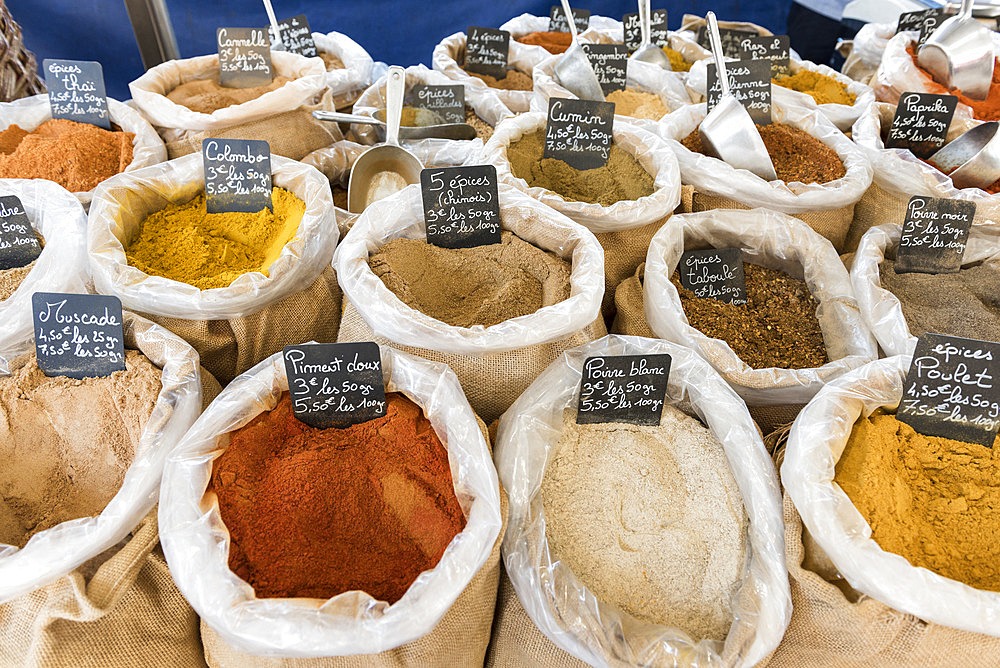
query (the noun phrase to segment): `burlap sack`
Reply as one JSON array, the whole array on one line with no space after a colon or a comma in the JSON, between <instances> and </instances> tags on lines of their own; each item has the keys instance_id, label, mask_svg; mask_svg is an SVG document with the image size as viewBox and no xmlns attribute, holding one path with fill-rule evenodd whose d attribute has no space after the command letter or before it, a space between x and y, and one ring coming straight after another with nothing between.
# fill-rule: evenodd
<instances>
[{"instance_id":1,"label":"burlap sack","mask_svg":"<svg viewBox=\"0 0 1000 668\"><path fill-rule=\"evenodd\" d=\"M225 450L229 434L274 405L287 387L282 356L276 354L230 384L176 446L164 475L160 512L164 550L179 587L203 618L206 655L212 665L325 665L362 666L481 665L488 643L498 581L498 550L507 511L488 447L485 425L474 415L453 373L445 366L382 347L382 367L387 391L403 392L421 406L448 451L455 490L467 519L466 526L451 542L437 566L421 574L397 603L380 605L364 592L347 592L325 601L306 599L257 599L249 586L228 568L230 539L213 496L206 491L214 459Z\"/></svg>"},{"instance_id":2,"label":"burlap sack","mask_svg":"<svg viewBox=\"0 0 1000 668\"><path fill-rule=\"evenodd\" d=\"M333 104L338 109L349 107L354 104L358 97L371 82L372 77L373 59L362 46L346 35L335 31L324 34L315 32L312 34L318 54L326 53L338 57L344 65L345 68L326 70L326 85L333 97Z\"/></svg>"},{"instance_id":3,"label":"burlap sack","mask_svg":"<svg viewBox=\"0 0 1000 668\"><path fill-rule=\"evenodd\" d=\"M494 128L502 121L514 115L498 95L498 90L482 86L474 86L465 82L464 88L466 106L471 108L479 118ZM354 106L353 113L366 116L374 116L375 112L386 110L386 77L384 74L362 92ZM414 85L420 84L443 85L455 85L455 80L439 72L420 64L405 68L404 103L409 102L407 97ZM365 144L377 144L377 137L372 126L357 124L351 124L350 136ZM467 141L452 141L453 144L464 145ZM406 141L407 148L419 142ZM440 142L449 140L435 140Z\"/></svg>"},{"instance_id":4,"label":"burlap sack","mask_svg":"<svg viewBox=\"0 0 1000 668\"><path fill-rule=\"evenodd\" d=\"M179 334L199 352L203 365L223 384L284 346L310 340L335 341L340 317L340 292L329 264L338 238L329 183L316 169L288 159L271 155L273 185L288 189L306 203L306 210L295 237L283 249L266 276L259 272L245 273L227 287L204 290L162 277L148 275L127 263L124 248L146 216L172 203L186 202L200 193L204 186L202 156L193 154L137 173L120 175L104 183L96 194L89 223L88 246L95 285L99 293L118 296L126 307L141 313Z\"/></svg>"},{"instance_id":5,"label":"burlap sack","mask_svg":"<svg viewBox=\"0 0 1000 668\"><path fill-rule=\"evenodd\" d=\"M896 112L896 104L878 102L854 124L852 138L868 155L874 169L874 177L871 185L856 205L853 219L844 248L845 252L856 250L862 237L870 228L885 224L902 224L909 198L915 195L966 200L976 203L975 224L1000 222L1000 195L990 194L979 188L956 189L950 178L935 168L917 158L908 149L886 149L883 139L883 132L887 133ZM981 122L955 116L948 129L947 142L951 142Z\"/></svg>"},{"instance_id":6,"label":"burlap sack","mask_svg":"<svg viewBox=\"0 0 1000 668\"><path fill-rule=\"evenodd\" d=\"M610 206L567 200L553 191L531 185L513 174L507 156L507 148L523 136L545 127L546 113L529 112L502 123L484 149L484 159L497 167L498 181L512 186L579 223L595 234L605 250L605 291L602 307L603 314L610 320L613 315L614 292L619 282L632 274L643 259L651 237L670 217L681 201L680 175L674 157L657 135L623 117L616 117L613 130L615 145L630 153L654 179L653 194L635 200L618 202Z\"/></svg>"},{"instance_id":7,"label":"burlap sack","mask_svg":"<svg viewBox=\"0 0 1000 668\"><path fill-rule=\"evenodd\" d=\"M167 152L163 142L149 122L132 107L116 100L107 98L110 121L126 132L131 132L135 134L133 141L133 161L125 168L126 173L162 162L167 159ZM51 108L47 94L41 94L0 104L0 130L4 130L11 125L16 124L24 130L32 131L46 121L51 119ZM93 190L73 193L85 207L91 202Z\"/></svg>"},{"instance_id":8,"label":"burlap sack","mask_svg":"<svg viewBox=\"0 0 1000 668\"><path fill-rule=\"evenodd\" d=\"M298 160L310 152L343 138L337 124L316 120L310 115L313 110L334 110L333 98L326 87L326 72L321 59L308 58L288 52L274 50L271 54L274 73L292 79L278 89L266 93L254 100L220 109L207 114L193 111L168 99L166 94L187 81L216 77L218 73L218 54L165 62L152 68L129 85L135 107L156 128L166 145L170 160L200 150L204 138L254 138L268 141L273 154Z\"/></svg>"},{"instance_id":9,"label":"burlap sack","mask_svg":"<svg viewBox=\"0 0 1000 668\"><path fill-rule=\"evenodd\" d=\"M873 337L862 317L851 287L850 278L832 245L800 221L784 214L764 209L748 211L719 210L675 216L652 240L645 264L644 305L649 326L657 336L694 349L711 364L746 402L765 434L777 426L791 421L800 408L827 382L875 358L876 350ZM822 366L808 369L752 368L739 358L724 340L712 338L689 325L677 291L671 280L684 251L727 247L740 247L745 261L778 270L805 281L819 304L816 313L830 361Z\"/></svg>"},{"instance_id":10,"label":"burlap sack","mask_svg":"<svg viewBox=\"0 0 1000 668\"><path fill-rule=\"evenodd\" d=\"M639 265L634 274L620 283L615 292L616 315L610 333L649 338L657 338L655 334L650 328L645 316L643 297L643 283L645 271L645 262Z\"/></svg>"},{"instance_id":11,"label":"burlap sack","mask_svg":"<svg viewBox=\"0 0 1000 668\"><path fill-rule=\"evenodd\" d=\"M557 212L502 182L499 187L502 226L526 241L572 262L570 298L525 316L513 318L489 327L464 328L449 326L406 305L387 288L368 266L368 255L393 238L424 238L425 228L419 187L415 185L367 207L337 252L335 264L345 300L338 342L372 341L449 365L458 377L474 411L488 423L498 418L545 367L564 351L605 335L606 327L599 314L603 285L603 253L593 234Z\"/></svg>"},{"instance_id":12,"label":"burlap sack","mask_svg":"<svg viewBox=\"0 0 1000 668\"><path fill-rule=\"evenodd\" d=\"M736 169L718 159L690 151L680 142L698 127L706 115L706 106L701 104L684 107L668 115L660 124L660 133L677 157L680 168L682 183L693 188L684 195L682 203L686 212L706 211L717 208L740 209L761 207L788 214L802 220L833 244L838 251L842 249L852 220L855 206L871 183L873 170L866 154L818 111L797 105L776 103L772 107L772 120L803 130L836 151L846 169L845 177L825 184L775 181L768 182L746 170Z\"/></svg>"},{"instance_id":13,"label":"burlap sack","mask_svg":"<svg viewBox=\"0 0 1000 668\"><path fill-rule=\"evenodd\" d=\"M781 541L780 497L773 465L743 403L716 372L691 350L662 340L610 336L569 351L546 369L499 421L496 450L497 470L510 496L510 520L503 547L505 568L523 609L543 635L565 652L594 666L660 665L664 664L752 666L776 648L792 613ZM672 359L666 401L701 419L723 446L749 518L747 575L734 602L734 622L724 642L689 638L683 631L660 624L643 623L598 599L550 549L546 538L545 513L540 492L545 471L561 432L564 409L576 407L584 361L594 355L669 354ZM491 655L495 665L554 665L561 665L561 656L545 644L515 644L497 635ZM537 647L543 653L519 664L531 647ZM510 626L524 628L515 616Z\"/></svg>"}]
</instances>

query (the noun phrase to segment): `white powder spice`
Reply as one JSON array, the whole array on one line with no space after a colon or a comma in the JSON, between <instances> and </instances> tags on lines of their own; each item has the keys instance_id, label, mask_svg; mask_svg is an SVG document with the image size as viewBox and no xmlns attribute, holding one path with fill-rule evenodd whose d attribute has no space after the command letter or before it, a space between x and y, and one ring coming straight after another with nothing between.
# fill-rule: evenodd
<instances>
[{"instance_id":1,"label":"white powder spice","mask_svg":"<svg viewBox=\"0 0 1000 668\"><path fill-rule=\"evenodd\" d=\"M563 561L597 598L644 621L677 627L696 639L724 640L733 621L733 601L746 572L748 518L721 443L701 423L672 406L665 405L660 426L650 427L616 423L576 425L574 410L565 411L561 437L543 478L542 497L546 520L546 536L555 559Z\"/></svg>"}]
</instances>

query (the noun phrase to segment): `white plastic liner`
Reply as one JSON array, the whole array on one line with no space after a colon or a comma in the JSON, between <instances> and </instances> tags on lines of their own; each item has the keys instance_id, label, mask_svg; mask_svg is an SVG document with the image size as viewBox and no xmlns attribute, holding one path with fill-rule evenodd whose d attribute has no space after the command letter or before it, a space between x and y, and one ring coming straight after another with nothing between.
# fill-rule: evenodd
<instances>
[{"instance_id":1,"label":"white plastic liner","mask_svg":"<svg viewBox=\"0 0 1000 668\"><path fill-rule=\"evenodd\" d=\"M336 99L345 104L351 104L371 82L372 78L373 59L362 46L343 33L332 31L326 34L314 32L312 35L318 52L336 55L343 63L345 68L326 71L326 85Z\"/></svg>"}]
</instances>

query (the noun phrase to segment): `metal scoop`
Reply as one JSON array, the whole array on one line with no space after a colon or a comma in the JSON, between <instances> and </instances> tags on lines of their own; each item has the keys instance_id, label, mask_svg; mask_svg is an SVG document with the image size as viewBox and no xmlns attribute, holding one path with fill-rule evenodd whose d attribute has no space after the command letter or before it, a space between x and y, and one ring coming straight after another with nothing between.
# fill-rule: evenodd
<instances>
[{"instance_id":1,"label":"metal scoop","mask_svg":"<svg viewBox=\"0 0 1000 668\"><path fill-rule=\"evenodd\" d=\"M351 170L348 187L348 210L353 213L360 213L373 202L388 196L408 185L418 183L423 165L415 155L399 146L399 132L404 93L405 73L401 66L391 66L388 71L386 90L387 113L386 144L371 147L359 156Z\"/></svg>"},{"instance_id":2,"label":"metal scoop","mask_svg":"<svg viewBox=\"0 0 1000 668\"><path fill-rule=\"evenodd\" d=\"M974 0L963 0L959 14L944 21L919 49L918 64L930 73L937 82L950 89L958 89L969 97L981 100L987 97L992 81L994 59L990 29L972 17Z\"/></svg>"},{"instance_id":3,"label":"metal scoop","mask_svg":"<svg viewBox=\"0 0 1000 668\"><path fill-rule=\"evenodd\" d=\"M597 101L605 101L605 96L592 66L587 55L578 41L578 37L573 15L568 0L561 0L562 5L566 16L572 39L571 45L559 58L555 66L555 72L560 84L581 99Z\"/></svg>"},{"instance_id":4,"label":"metal scoop","mask_svg":"<svg viewBox=\"0 0 1000 668\"><path fill-rule=\"evenodd\" d=\"M431 138L437 138L457 140L469 140L477 138L475 127L465 123L442 123L440 117L432 111L420 109L417 115L418 126L401 126L399 130L399 139L404 140L413 140ZM374 126L379 141L385 141L386 133L386 125L384 121L385 112L381 110L377 111L375 117L317 110L311 113L317 120L352 123ZM430 120L428 124L422 124L426 120Z\"/></svg>"},{"instance_id":5,"label":"metal scoop","mask_svg":"<svg viewBox=\"0 0 1000 668\"><path fill-rule=\"evenodd\" d=\"M738 169L746 169L767 181L776 180L777 176L766 148L749 113L731 92L715 13L710 11L706 16L712 50L723 94L717 104L701 123L699 129L703 145L709 153Z\"/></svg>"},{"instance_id":6,"label":"metal scoop","mask_svg":"<svg viewBox=\"0 0 1000 668\"><path fill-rule=\"evenodd\" d=\"M982 124L968 131L929 157L928 161L950 177L956 188L976 187L984 189L1000 178L1000 124L994 120Z\"/></svg>"},{"instance_id":7,"label":"metal scoop","mask_svg":"<svg viewBox=\"0 0 1000 668\"><path fill-rule=\"evenodd\" d=\"M641 43L635 52L630 56L630 60L645 62L657 65L668 71L672 71L669 58L662 48L651 43L651 19L650 0L638 0L638 10L641 33Z\"/></svg>"}]
</instances>

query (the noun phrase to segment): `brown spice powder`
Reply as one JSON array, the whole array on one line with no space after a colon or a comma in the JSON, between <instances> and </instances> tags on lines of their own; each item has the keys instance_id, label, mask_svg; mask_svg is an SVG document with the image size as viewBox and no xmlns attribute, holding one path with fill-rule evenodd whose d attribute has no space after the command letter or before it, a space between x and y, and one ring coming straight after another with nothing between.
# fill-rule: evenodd
<instances>
[{"instance_id":1,"label":"brown spice powder","mask_svg":"<svg viewBox=\"0 0 1000 668\"><path fill-rule=\"evenodd\" d=\"M23 281L30 273L34 267L37 261L37 259L27 265L20 267L0 270L0 302L4 301L11 297Z\"/></svg>"},{"instance_id":2,"label":"brown spice powder","mask_svg":"<svg viewBox=\"0 0 1000 668\"><path fill-rule=\"evenodd\" d=\"M677 271L670 277L679 294L682 306L690 325L708 336L726 341L740 359L754 369L769 368L801 369L819 367L829 361L816 313L818 303L805 282L778 271L750 263L744 263L745 282L748 301L747 305L733 305L709 298L700 298L682 286Z\"/></svg>"},{"instance_id":3,"label":"brown spice powder","mask_svg":"<svg viewBox=\"0 0 1000 668\"><path fill-rule=\"evenodd\" d=\"M348 190L340 185L331 184L333 195L334 206L346 210L348 206Z\"/></svg>"},{"instance_id":4,"label":"brown spice powder","mask_svg":"<svg viewBox=\"0 0 1000 668\"><path fill-rule=\"evenodd\" d=\"M266 93L278 89L291 79L284 76L275 76L270 84L260 86L244 88L231 88L222 86L216 78L192 80L184 83L174 89L167 94L168 99L193 111L201 113L211 113L217 110L256 99Z\"/></svg>"},{"instance_id":5,"label":"brown spice powder","mask_svg":"<svg viewBox=\"0 0 1000 668\"><path fill-rule=\"evenodd\" d=\"M758 130L772 160L779 180L786 182L819 183L826 183L845 177L846 168L836 152L811 135L799 129L780 123L772 123L767 125L757 125ZM694 152L707 155L701 139L700 133L697 129L681 141L684 146Z\"/></svg>"},{"instance_id":6,"label":"brown spice powder","mask_svg":"<svg viewBox=\"0 0 1000 668\"><path fill-rule=\"evenodd\" d=\"M337 56L331 53L321 52L319 55L325 64L327 72L338 69L345 69L345 66L342 60Z\"/></svg>"},{"instance_id":7,"label":"brown spice powder","mask_svg":"<svg viewBox=\"0 0 1000 668\"><path fill-rule=\"evenodd\" d=\"M529 91L533 89L533 81L531 75L519 71L514 69L508 69L506 77L502 79L497 79L489 75L482 74L466 71L466 73L485 82L487 86L498 89L505 90Z\"/></svg>"}]
</instances>

